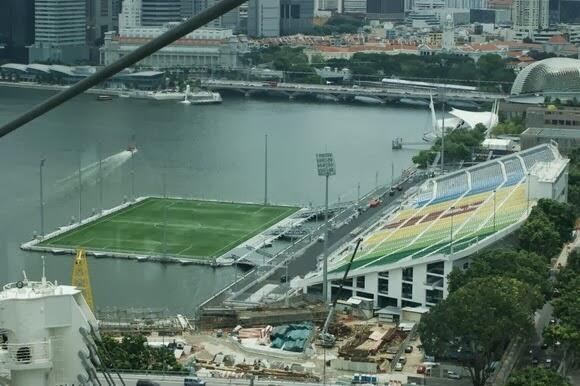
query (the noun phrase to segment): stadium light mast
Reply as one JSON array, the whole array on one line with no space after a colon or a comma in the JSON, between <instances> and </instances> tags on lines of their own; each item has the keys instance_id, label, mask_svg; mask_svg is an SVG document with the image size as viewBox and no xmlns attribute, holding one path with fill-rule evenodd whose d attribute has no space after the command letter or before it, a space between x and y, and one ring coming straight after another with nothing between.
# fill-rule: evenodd
<instances>
[{"instance_id":1,"label":"stadium light mast","mask_svg":"<svg viewBox=\"0 0 580 386\"><path fill-rule=\"evenodd\" d=\"M264 205L268 205L268 136L269 135L265 134L265 154L264 152L265 159L264 168L265 166L264 175Z\"/></svg>"},{"instance_id":2,"label":"stadium light mast","mask_svg":"<svg viewBox=\"0 0 580 386\"><path fill-rule=\"evenodd\" d=\"M444 159L445 139L446 130L445 127L445 89L442 87L440 91L442 104L442 113L441 134L441 169L444 174L444 163L445 157Z\"/></svg>"},{"instance_id":3,"label":"stadium light mast","mask_svg":"<svg viewBox=\"0 0 580 386\"><path fill-rule=\"evenodd\" d=\"M328 257L327 251L328 233L328 203L329 177L336 175L336 168L333 153L316 153L318 176L325 176L325 214L323 248L323 298L326 305L328 301Z\"/></svg>"},{"instance_id":4,"label":"stadium light mast","mask_svg":"<svg viewBox=\"0 0 580 386\"><path fill-rule=\"evenodd\" d=\"M40 162L39 171L40 171L39 178L39 183L40 191L39 189L40 197L40 234L43 239L45 234L44 225L44 205L43 184L43 170L45 163L46 159L43 158Z\"/></svg>"}]
</instances>

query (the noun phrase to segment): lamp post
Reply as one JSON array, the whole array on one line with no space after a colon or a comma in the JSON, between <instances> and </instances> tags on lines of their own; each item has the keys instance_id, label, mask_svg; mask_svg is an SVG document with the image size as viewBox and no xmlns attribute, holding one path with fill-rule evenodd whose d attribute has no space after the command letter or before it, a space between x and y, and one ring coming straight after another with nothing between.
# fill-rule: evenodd
<instances>
[{"instance_id":1,"label":"lamp post","mask_svg":"<svg viewBox=\"0 0 580 386\"><path fill-rule=\"evenodd\" d=\"M453 226L454 214L455 206L453 206L450 208L451 212L451 218L450 237L450 255L454 254L453 253Z\"/></svg>"},{"instance_id":2,"label":"lamp post","mask_svg":"<svg viewBox=\"0 0 580 386\"><path fill-rule=\"evenodd\" d=\"M135 146L135 136L134 134L131 138L131 146L130 144L131 157L131 201L135 201L136 197L135 196L135 173L134 156L135 150L134 152Z\"/></svg>"},{"instance_id":3,"label":"lamp post","mask_svg":"<svg viewBox=\"0 0 580 386\"><path fill-rule=\"evenodd\" d=\"M332 153L316 153L318 176L325 176L325 215L323 249L323 298L326 305L328 302L328 268L327 242L328 238L328 195L329 177L336 175L336 169L334 157Z\"/></svg>"},{"instance_id":4,"label":"lamp post","mask_svg":"<svg viewBox=\"0 0 580 386\"><path fill-rule=\"evenodd\" d=\"M531 175L529 171L527 174L527 211L529 215L530 207L530 179Z\"/></svg>"},{"instance_id":5,"label":"lamp post","mask_svg":"<svg viewBox=\"0 0 580 386\"><path fill-rule=\"evenodd\" d=\"M78 181L79 201L79 216L78 220L79 224L81 223L82 219L82 167L81 152L82 151L78 150Z\"/></svg>"},{"instance_id":6,"label":"lamp post","mask_svg":"<svg viewBox=\"0 0 580 386\"><path fill-rule=\"evenodd\" d=\"M268 205L268 136L269 135L265 134L265 154L264 152L265 161L264 168L265 166L264 175L264 205Z\"/></svg>"},{"instance_id":7,"label":"lamp post","mask_svg":"<svg viewBox=\"0 0 580 386\"><path fill-rule=\"evenodd\" d=\"M102 142L99 142L98 146L99 166L98 164L99 169L98 169L99 191L99 204L100 212L102 215L103 209L104 211L103 198L103 184L102 163L103 154L102 147Z\"/></svg>"},{"instance_id":8,"label":"lamp post","mask_svg":"<svg viewBox=\"0 0 580 386\"><path fill-rule=\"evenodd\" d=\"M45 163L46 159L42 159L40 162L39 170L40 172L39 176L40 198L40 231L41 237L44 237L45 233L44 226L44 208L43 187L43 170Z\"/></svg>"},{"instance_id":9,"label":"lamp post","mask_svg":"<svg viewBox=\"0 0 580 386\"><path fill-rule=\"evenodd\" d=\"M494 188L493 193L493 227L494 233L496 230L496 191Z\"/></svg>"}]
</instances>

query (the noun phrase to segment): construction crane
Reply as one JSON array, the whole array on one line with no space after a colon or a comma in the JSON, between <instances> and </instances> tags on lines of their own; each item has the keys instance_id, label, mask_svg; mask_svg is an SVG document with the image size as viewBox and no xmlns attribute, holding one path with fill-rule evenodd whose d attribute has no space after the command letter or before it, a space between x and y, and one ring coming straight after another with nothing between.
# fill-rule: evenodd
<instances>
[{"instance_id":1,"label":"construction crane","mask_svg":"<svg viewBox=\"0 0 580 386\"><path fill-rule=\"evenodd\" d=\"M360 245L362 238L358 238L354 251L348 264L341 281L339 287L337 294L333 302L326 319L322 330L319 336L321 347L333 347L336 341L335 335L329 333L328 331L331 321L333 317L337 302L340 297L343 287L345 281Z\"/></svg>"},{"instance_id":2,"label":"construction crane","mask_svg":"<svg viewBox=\"0 0 580 386\"><path fill-rule=\"evenodd\" d=\"M74 262L72 273L72 285L75 286L81 290L85 300L91 310L94 311L94 307L91 284L89 274L88 264L85 251L84 249L78 249L76 255Z\"/></svg>"}]
</instances>

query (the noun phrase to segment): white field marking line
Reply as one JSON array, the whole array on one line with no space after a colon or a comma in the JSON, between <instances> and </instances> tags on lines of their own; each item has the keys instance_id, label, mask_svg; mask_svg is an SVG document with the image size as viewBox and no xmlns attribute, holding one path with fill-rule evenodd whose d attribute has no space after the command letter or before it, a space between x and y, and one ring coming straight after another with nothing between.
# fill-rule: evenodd
<instances>
[{"instance_id":1,"label":"white field marking line","mask_svg":"<svg viewBox=\"0 0 580 386\"><path fill-rule=\"evenodd\" d=\"M274 224L280 221L281 217L288 217L288 212L293 211L293 209L289 208L281 214L275 218L264 224L258 226L245 234L236 240L235 240L213 253L211 256L216 256L221 255L221 252L225 250L229 250L232 244L238 244L243 238L249 239L248 235L255 232L261 227L265 226L264 230L269 228Z\"/></svg>"},{"instance_id":2,"label":"white field marking line","mask_svg":"<svg viewBox=\"0 0 580 386\"><path fill-rule=\"evenodd\" d=\"M193 223L190 221L185 220L181 223L174 222L172 223L168 223L167 227L179 228L195 230L202 229L214 229L216 230L223 229L223 227L209 226L205 226L198 222ZM145 221L129 220L117 219L110 222L117 224L123 224L121 223L130 224L141 225L149 227L153 226L153 227L157 228L156 224L157 225L162 226L163 222L155 222ZM246 228L228 228L240 232L246 231Z\"/></svg>"},{"instance_id":3,"label":"white field marking line","mask_svg":"<svg viewBox=\"0 0 580 386\"><path fill-rule=\"evenodd\" d=\"M48 245L52 245L52 241L57 242L61 240L64 236L69 237L82 230L86 230L98 225L103 222L108 221L117 216L123 214L130 212L132 210L142 206L146 203L153 202L146 199L134 206L129 208L125 211L121 210L110 217L106 216L100 219L93 223L90 223L85 226L82 225L77 228L70 231L70 233L66 232L58 237L52 240Z\"/></svg>"},{"instance_id":4,"label":"white field marking line","mask_svg":"<svg viewBox=\"0 0 580 386\"><path fill-rule=\"evenodd\" d=\"M97 251L107 253L125 253L136 254L141 253L152 254L158 252L157 249L132 249L134 250L127 249L117 248L113 246L109 248L109 244L107 244L100 248L98 247L92 248L87 248L87 250L92 251ZM54 248L72 249L70 245L55 245ZM180 246L182 244L167 243L166 245L174 247ZM114 240L112 239L102 239L105 240ZM128 240L123 240L124 243ZM158 243L161 244L161 242Z\"/></svg>"}]
</instances>

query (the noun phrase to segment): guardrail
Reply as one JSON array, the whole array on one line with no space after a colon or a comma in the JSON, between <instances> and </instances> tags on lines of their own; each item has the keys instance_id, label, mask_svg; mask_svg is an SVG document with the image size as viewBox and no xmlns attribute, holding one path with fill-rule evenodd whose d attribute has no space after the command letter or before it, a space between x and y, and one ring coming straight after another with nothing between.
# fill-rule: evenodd
<instances>
[{"instance_id":1,"label":"guardrail","mask_svg":"<svg viewBox=\"0 0 580 386\"><path fill-rule=\"evenodd\" d=\"M8 367L24 367L28 365L50 365L51 356L50 353L50 341L44 342L29 342L5 344L0 345L0 363L4 364Z\"/></svg>"},{"instance_id":2,"label":"guardrail","mask_svg":"<svg viewBox=\"0 0 580 386\"><path fill-rule=\"evenodd\" d=\"M291 245L275 254L273 257L266 261L265 266L274 266L265 273L260 273L260 269L257 266L203 302L197 307L198 311L208 306L215 301L229 292L233 292L231 296L224 300L233 305L238 302L234 299L239 295L244 293L258 283L263 282L279 269L296 257L294 253L314 242L324 231L324 223L313 230L308 234L295 241ZM331 220L335 223L341 223L354 214L356 210L362 203L367 203L370 199L387 194L391 187L407 180L409 174L399 176L393 180L392 184L381 185L365 194L357 201L352 201L351 205L341 208ZM344 242L344 238L339 241Z\"/></svg>"}]
</instances>

